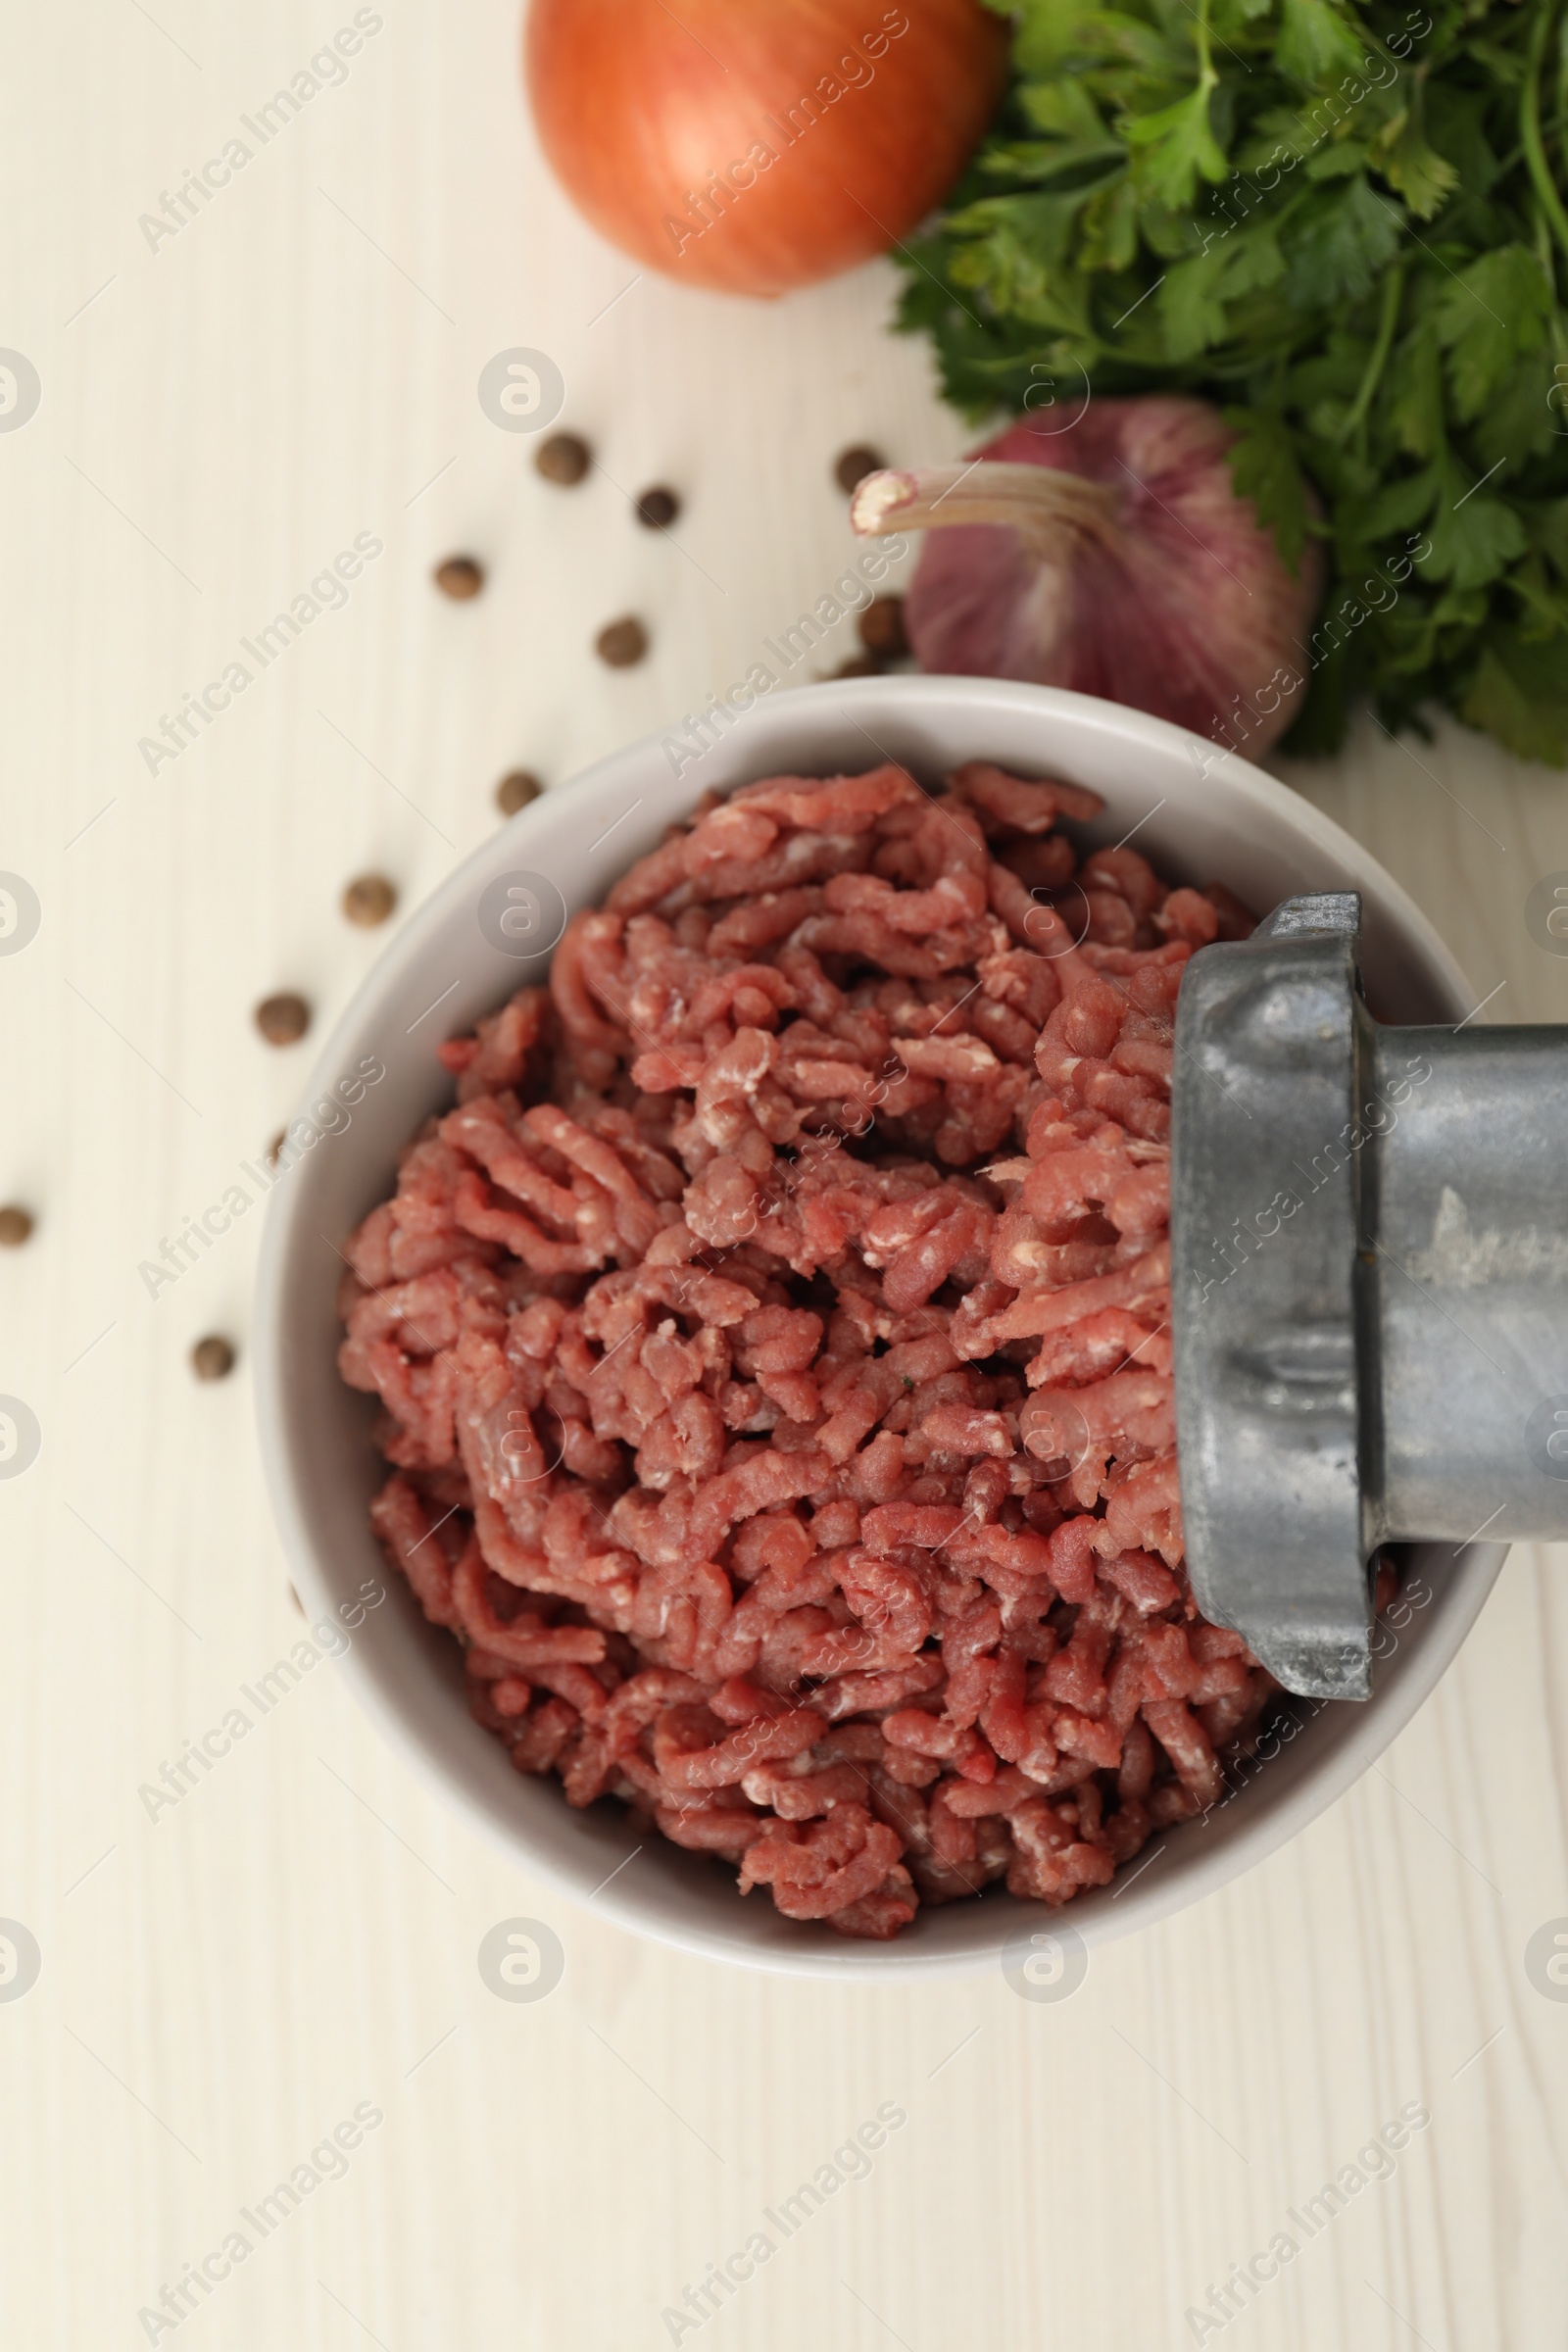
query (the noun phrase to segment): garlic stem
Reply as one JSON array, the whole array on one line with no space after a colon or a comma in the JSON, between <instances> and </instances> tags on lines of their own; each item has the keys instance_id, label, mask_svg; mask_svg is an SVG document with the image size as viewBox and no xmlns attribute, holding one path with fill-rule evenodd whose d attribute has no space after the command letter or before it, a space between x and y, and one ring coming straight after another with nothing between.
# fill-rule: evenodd
<instances>
[{"instance_id":1,"label":"garlic stem","mask_svg":"<svg viewBox=\"0 0 1568 2352\"><path fill-rule=\"evenodd\" d=\"M982 523L1010 525L1036 553L1052 554L1074 535L1115 541L1120 493L1113 485L1092 481L1079 474L1047 466L999 462L974 462L967 466L881 471L867 476L857 489L851 508L852 526L858 535L887 535L906 529Z\"/></svg>"}]
</instances>

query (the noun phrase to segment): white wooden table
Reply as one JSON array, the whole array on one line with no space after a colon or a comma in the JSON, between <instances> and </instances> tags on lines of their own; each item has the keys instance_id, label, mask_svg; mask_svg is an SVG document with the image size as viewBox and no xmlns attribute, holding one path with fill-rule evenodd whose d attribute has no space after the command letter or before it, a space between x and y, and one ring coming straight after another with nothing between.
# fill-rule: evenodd
<instances>
[{"instance_id":1,"label":"white wooden table","mask_svg":"<svg viewBox=\"0 0 1568 2352\"><path fill-rule=\"evenodd\" d=\"M893 276L881 267L769 309L694 297L644 277L582 229L544 172L518 100L515 0L380 0L381 29L265 145L239 127L354 16L349 3L59 0L0 22L7 121L0 167L10 256L0 336L38 368L42 407L0 446L0 863L37 891L42 928L0 971L0 1195L34 1209L34 1239L0 1257L0 1386L37 1413L43 1451L0 1491L5 1820L0 1910L38 1939L40 1976L0 2013L5 2342L36 2352L170 2340L221 2352L528 2344L600 2352L671 2341L661 2315L888 2101L908 2121L699 2331L729 2347L1175 2346L1498 2352L1563 2340L1568 2011L1527 1983L1526 1940L1567 1908L1568 1592L1561 1559L1517 1551L1460 1662L1380 1769L1273 1862L1162 1930L1106 1952L1071 2003L1031 2006L995 1978L895 1994L728 1975L633 1942L516 1876L459 1828L360 1718L327 1663L155 1821L137 1793L299 1635L257 1467L245 1352L257 1216L152 1300L136 1271L280 1124L313 1048L268 1049L249 1019L262 995L298 988L327 1020L383 943L337 912L347 877L382 869L412 907L495 822L494 782L512 764L557 779L736 677L855 554L829 464L851 440L932 461L963 445L916 345L884 334ZM1568 972L1525 935L1527 888L1568 858L1568 784L1453 732L1406 750L1365 724L1342 761L1293 779L1386 859L1440 926L1494 1017L1568 1018ZM514 345L550 352L600 467L580 490L551 489L475 401L483 362ZM172 761L137 749L362 532L384 552ZM1408 2101L1431 2122L1220 2330L1187 2319ZM569 1956L564 1982L537 2006L497 2001L474 1965L484 1932L519 1912L553 1921ZM253 153L175 234L150 242L138 220L238 134ZM612 674L590 645L624 612L648 618L652 658ZM431 563L461 549L489 568L480 600L451 605L429 587ZM673 545L635 525L628 498L662 480L687 501ZM241 2218L318 2149L318 2181L266 2232ZM186 1353L210 1330L236 1340L234 1376L199 1386ZM137 2320L206 2257L176 2328Z\"/></svg>"}]
</instances>

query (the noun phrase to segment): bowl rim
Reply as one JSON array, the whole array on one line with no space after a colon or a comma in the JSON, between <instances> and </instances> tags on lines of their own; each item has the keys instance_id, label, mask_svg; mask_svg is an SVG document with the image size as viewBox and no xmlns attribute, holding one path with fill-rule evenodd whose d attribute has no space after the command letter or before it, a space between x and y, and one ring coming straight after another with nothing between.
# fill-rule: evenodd
<instances>
[{"instance_id":1,"label":"bowl rim","mask_svg":"<svg viewBox=\"0 0 1568 2352\"><path fill-rule=\"evenodd\" d=\"M368 1643L355 1642L340 1661L356 1699L396 1752L494 1847L581 1909L591 1900L600 1919L687 1954L769 1973L849 1982L969 1975L995 1964L1009 1935L985 1932L987 1901L946 1907L943 1916L973 1911L977 1936L956 1949L924 1949L900 1936L890 1943L858 1942L792 1923L792 1937L749 1943L747 1914L737 1906L733 1934L677 1916L630 1883L591 1886L604 1855L586 1836L576 1851L536 1843L521 1816L504 1818L392 1691ZM768 774L769 741L792 730L832 735L836 719L864 736L855 711L881 708L891 695L913 714L1014 713L1141 747L1182 752L1205 773L1217 764L1305 848L1356 872L1378 891L1401 947L1424 957L1432 980L1457 1016L1469 999L1465 975L1426 916L1369 851L1289 787L1234 753L1143 711L1058 689L971 677L900 676L823 682L768 694L741 729L758 747L749 773ZM1223 1845L1185 1849L1181 1867L1113 1911L1108 1903L1067 1917L1090 1948L1137 1932L1202 1898L1279 1849L1354 1784L1402 1730L1448 1669L1487 1599L1509 1547L1503 1543L1473 1543L1457 1550L1420 1646L1330 1749ZM256 1283L252 1346L257 1423L265 1484L291 1573L312 1621L330 1610L332 1590L295 1471L284 1293L292 1245L310 1198L309 1175L269 1199ZM669 776L667 726L597 760L523 809L463 858L403 924L360 982L321 1044L302 1102L328 1089L349 1046L398 977L416 966L502 851L521 850L568 793L585 802L614 781ZM666 817L700 797L703 754L677 774ZM1150 1841L1149 1859L1166 1850L1167 1831Z\"/></svg>"}]
</instances>

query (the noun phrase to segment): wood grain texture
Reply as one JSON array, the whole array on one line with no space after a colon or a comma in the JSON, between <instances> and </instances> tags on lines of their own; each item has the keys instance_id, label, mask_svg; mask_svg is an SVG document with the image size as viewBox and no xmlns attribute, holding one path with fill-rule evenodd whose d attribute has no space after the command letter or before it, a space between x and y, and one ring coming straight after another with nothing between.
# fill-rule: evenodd
<instances>
[{"instance_id":1,"label":"wood grain texture","mask_svg":"<svg viewBox=\"0 0 1568 2352\"><path fill-rule=\"evenodd\" d=\"M336 911L350 875L384 870L411 908L495 822L494 781L516 763L556 780L736 677L854 556L830 462L862 438L903 460L947 460L963 445L916 345L887 338L884 267L767 309L696 297L644 277L581 229L542 171L517 98L514 0L381 0L382 29L174 236L151 250L137 222L353 19L348 0L294 0L242 14L206 0L64 0L0 24L0 193L14 234L0 339L38 367L44 405L1 444L0 866L28 877L44 906L38 938L0 965L1 1194L34 1208L34 1241L0 1260L0 1386L38 1413L41 1458L0 1489L0 1749L7 1794L0 1911L38 1936L43 1973L0 2017L6 2340L40 2347L145 2343L138 2317L365 2100L383 2122L171 2332L200 2352L550 2342L589 2352L670 2342L662 2313L888 2101L908 2120L697 2332L737 2352L999 2344L1173 2347L1200 2339L1187 2315L1411 2100L1431 2123L1217 2332L1257 2352L1502 2352L1561 2339L1568 2012L1526 1982L1526 1939L1567 1910L1568 1618L1560 1558L1518 1551L1456 1668L1379 1769L1296 1843L1221 1896L1102 1958L1069 2003L1025 2004L1000 1979L873 1993L745 1979L636 1944L524 1881L452 1822L318 1666L175 1805L150 1821L137 1792L299 1637L255 1458L245 1356L256 1215L151 1300L137 1263L221 1193L288 1112L312 1049L263 1046L250 1007L293 987L328 1021L381 946ZM1458 732L1396 746L1366 721L1342 760L1291 779L1387 860L1456 950L1492 1018L1568 1019L1568 967L1529 942L1522 903L1538 875L1568 864L1568 791ZM175 760L149 774L136 745L364 530L385 553ZM476 404L479 368L514 344L552 353L600 466L580 491L552 489ZM566 1946L565 1980L537 2006L498 2002L476 1973L480 1936L515 1915L544 1917ZM612 674L591 654L597 629L630 611L653 632L646 665ZM637 528L628 501L657 480L687 501L672 541ZM429 566L462 549L490 572L476 603L438 599ZM204 1331L237 1341L235 1376L198 1387L185 1358Z\"/></svg>"}]
</instances>

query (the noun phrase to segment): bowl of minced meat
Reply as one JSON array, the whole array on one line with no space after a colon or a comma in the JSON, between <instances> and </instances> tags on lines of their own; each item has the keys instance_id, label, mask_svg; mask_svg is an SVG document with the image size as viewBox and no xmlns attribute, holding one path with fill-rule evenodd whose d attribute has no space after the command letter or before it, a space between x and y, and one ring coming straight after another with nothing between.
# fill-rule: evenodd
<instances>
[{"instance_id":1,"label":"bowl of minced meat","mask_svg":"<svg viewBox=\"0 0 1568 2352\"><path fill-rule=\"evenodd\" d=\"M1271 779L1139 714L1038 689L902 679L808 690L751 713L698 757L689 740L642 746L517 817L398 940L321 1065L323 1090L367 1049L389 1077L279 1190L267 1274L275 1299L311 1265L313 1390L322 1392L323 1299L336 1313L333 1425L354 1431L334 1515L356 1514L354 1560L298 1581L336 1588L348 1564L386 1592L350 1657L401 1733L445 1712L434 1762L520 1856L634 1926L780 1966L970 1961L1037 1932L1116 1933L1226 1877L1324 1803L1393 1735L1458 1641L1496 1567L1495 1546L1442 1560L1410 1546L1381 1559L1378 1694L1361 1708L1290 1702L1234 1633L1202 1619L1185 1574L1171 1370L1170 1104L1174 1011L1187 959L1300 887L1358 887L1367 901L1368 983L1386 1012L1453 1018L1460 986L1420 919L1357 848ZM323 1431L273 1396L274 1483L283 1421L319 1475Z\"/></svg>"}]
</instances>

